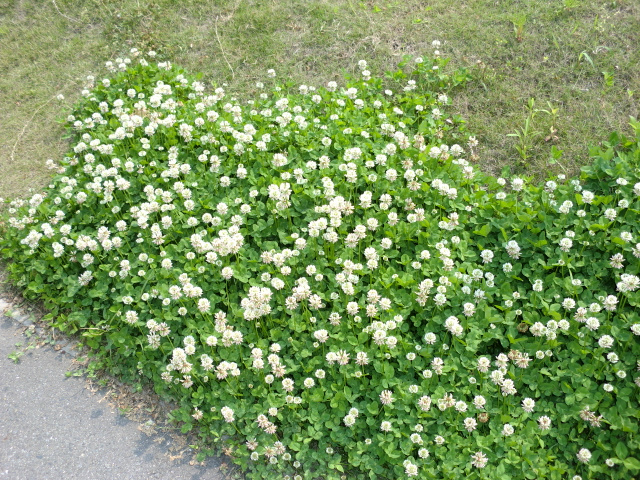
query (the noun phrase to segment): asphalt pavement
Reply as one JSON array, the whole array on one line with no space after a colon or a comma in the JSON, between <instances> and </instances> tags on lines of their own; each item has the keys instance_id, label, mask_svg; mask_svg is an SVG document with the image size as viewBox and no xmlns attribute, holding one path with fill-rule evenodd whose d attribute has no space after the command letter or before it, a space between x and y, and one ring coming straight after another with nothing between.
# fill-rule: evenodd
<instances>
[{"instance_id":1,"label":"asphalt pavement","mask_svg":"<svg viewBox=\"0 0 640 480\"><path fill-rule=\"evenodd\" d=\"M212 457L203 466L193 461L193 454L172 454L170 438L143 432L139 423L126 419L119 411L104 400L104 393L94 392L87 388L87 379L66 375L74 368L70 345L53 348L47 345L26 350L31 341L22 333L30 322L27 316L8 317L2 314L10 305L0 298L0 480L106 480L185 479L222 480L228 477L220 468L221 460Z\"/></svg>"}]
</instances>

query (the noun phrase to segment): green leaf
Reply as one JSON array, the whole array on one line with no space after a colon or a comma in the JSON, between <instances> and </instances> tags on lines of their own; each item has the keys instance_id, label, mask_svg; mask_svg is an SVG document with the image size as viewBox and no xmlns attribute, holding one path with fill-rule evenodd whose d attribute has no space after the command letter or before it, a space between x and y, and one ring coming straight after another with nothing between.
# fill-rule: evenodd
<instances>
[{"instance_id":1,"label":"green leaf","mask_svg":"<svg viewBox=\"0 0 640 480\"><path fill-rule=\"evenodd\" d=\"M487 237L491 231L491 225L487 223L486 223L479 229L474 231L473 233L480 236Z\"/></svg>"},{"instance_id":2,"label":"green leaf","mask_svg":"<svg viewBox=\"0 0 640 480\"><path fill-rule=\"evenodd\" d=\"M628 469L633 471L637 471L640 470L640 462L637 458L629 457L630 458L625 458L622 463L623 463L624 467Z\"/></svg>"},{"instance_id":3,"label":"green leaf","mask_svg":"<svg viewBox=\"0 0 640 480\"><path fill-rule=\"evenodd\" d=\"M621 459L625 459L628 455L628 449L624 441L621 441L616 444L615 451L617 456Z\"/></svg>"},{"instance_id":4,"label":"green leaf","mask_svg":"<svg viewBox=\"0 0 640 480\"><path fill-rule=\"evenodd\" d=\"M68 321L82 328L86 326L88 322L88 318L84 312L74 312L68 315Z\"/></svg>"}]
</instances>

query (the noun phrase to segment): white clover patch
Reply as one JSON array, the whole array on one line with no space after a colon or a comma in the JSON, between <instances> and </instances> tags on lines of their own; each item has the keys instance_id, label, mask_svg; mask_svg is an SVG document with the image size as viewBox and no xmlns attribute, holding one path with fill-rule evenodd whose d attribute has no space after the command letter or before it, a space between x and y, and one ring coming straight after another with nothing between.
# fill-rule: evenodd
<instances>
[{"instance_id":1,"label":"white clover patch","mask_svg":"<svg viewBox=\"0 0 640 480\"><path fill-rule=\"evenodd\" d=\"M68 121L73 144L68 157L49 164L55 174L50 187L26 200L14 200L8 207L0 248L16 283L49 303L57 327L82 334L105 366L131 380L143 378L182 405L175 413L185 432L194 429L210 440L227 442L227 450L252 478L532 478L623 478L640 470L639 451L640 247L637 243L640 205L639 150L631 141L612 140L575 179L552 178L538 187L529 178L494 179L475 168L478 140L466 134L463 121L451 112L449 94L467 78L463 71L448 72L445 58L418 58L383 82L360 61L361 78L340 85L332 81L325 87L278 85L270 78L258 100L242 102L219 87L210 92L204 84L167 62L151 64L138 54L139 63L122 60L108 65L114 77L91 85Z\"/></svg>"}]
</instances>

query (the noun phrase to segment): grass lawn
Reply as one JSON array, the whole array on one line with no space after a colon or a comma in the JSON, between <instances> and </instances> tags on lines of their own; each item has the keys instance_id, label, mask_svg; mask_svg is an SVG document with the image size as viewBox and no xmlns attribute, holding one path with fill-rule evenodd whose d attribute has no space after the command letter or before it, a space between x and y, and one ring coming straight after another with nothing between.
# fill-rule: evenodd
<instances>
[{"instance_id":1,"label":"grass lawn","mask_svg":"<svg viewBox=\"0 0 640 480\"><path fill-rule=\"evenodd\" d=\"M104 61L126 55L130 48L154 49L164 58L204 75L205 80L218 84L227 83L230 89L249 98L256 82L264 78L267 68L275 68L279 75L300 83L319 85L356 70L358 59L365 58L373 71L392 70L405 54L418 54L431 50L431 40L440 39L442 54L452 58L451 66L466 66L475 80L455 96L456 106L480 141L479 165L493 174L508 166L512 171L542 177L549 170L574 172L587 158L588 145L604 140L613 129L628 132L628 116L638 116L640 92L640 4L634 1L569 0L540 2L468 0L453 3L445 0L421 1L263 0L202 2L195 0L176 1L102 0L0 0L0 197L13 198L46 184L49 173L44 167L45 159L62 157L67 147L60 122L79 94L87 74L102 78ZM552 150L560 157L557 164L550 165ZM55 96L61 93L65 96L62 106Z\"/></svg>"}]
</instances>

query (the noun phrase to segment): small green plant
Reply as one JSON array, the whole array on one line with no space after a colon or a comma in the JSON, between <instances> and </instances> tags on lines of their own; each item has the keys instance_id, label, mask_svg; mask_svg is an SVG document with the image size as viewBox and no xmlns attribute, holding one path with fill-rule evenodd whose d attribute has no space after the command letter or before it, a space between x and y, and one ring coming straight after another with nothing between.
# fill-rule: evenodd
<instances>
[{"instance_id":1,"label":"small green plant","mask_svg":"<svg viewBox=\"0 0 640 480\"><path fill-rule=\"evenodd\" d=\"M559 109L553 106L547 101L548 109L543 109L535 108L535 98L530 98L527 103L526 109L527 113L523 126L507 136L517 138L517 142L515 147L520 157L521 166L527 165L536 141L544 133L536 121L538 114L542 113L548 116L552 123L548 129L550 134L546 139L547 141L553 139L556 133L555 126L558 116Z\"/></svg>"},{"instance_id":2,"label":"small green plant","mask_svg":"<svg viewBox=\"0 0 640 480\"><path fill-rule=\"evenodd\" d=\"M595 71L595 67L596 68L592 59L588 52L585 50L586 51L582 51L579 55L578 60L579 63L583 61L584 60L588 62Z\"/></svg>"},{"instance_id":3,"label":"small green plant","mask_svg":"<svg viewBox=\"0 0 640 480\"><path fill-rule=\"evenodd\" d=\"M575 9L581 5L580 0L563 0L561 5L557 6L555 12L554 12L556 17L566 17L570 15Z\"/></svg>"},{"instance_id":4,"label":"small green plant","mask_svg":"<svg viewBox=\"0 0 640 480\"><path fill-rule=\"evenodd\" d=\"M606 89L607 88L608 89L613 87L615 82L614 77L614 72L604 71L602 73L603 77L603 81Z\"/></svg>"},{"instance_id":5,"label":"small green plant","mask_svg":"<svg viewBox=\"0 0 640 480\"><path fill-rule=\"evenodd\" d=\"M20 342L13 345L18 349L8 354L8 358L15 363L19 363L24 354L29 351L35 348L35 344L31 342L25 346L22 342Z\"/></svg>"},{"instance_id":6,"label":"small green plant","mask_svg":"<svg viewBox=\"0 0 640 480\"><path fill-rule=\"evenodd\" d=\"M520 43L524 40L524 34L525 26L527 22L527 16L523 14L519 14L511 18L511 22L513 26L513 31L517 42Z\"/></svg>"},{"instance_id":7,"label":"small green plant","mask_svg":"<svg viewBox=\"0 0 640 480\"><path fill-rule=\"evenodd\" d=\"M548 160L548 166L559 166L566 175L567 171L560 161L563 155L563 151L554 145L551 146L550 156Z\"/></svg>"},{"instance_id":8,"label":"small green plant","mask_svg":"<svg viewBox=\"0 0 640 480\"><path fill-rule=\"evenodd\" d=\"M34 336L35 334L35 325L31 325L24 331L24 335L28 338L30 338Z\"/></svg>"},{"instance_id":9,"label":"small green plant","mask_svg":"<svg viewBox=\"0 0 640 480\"><path fill-rule=\"evenodd\" d=\"M15 351L8 354L8 358L11 360L15 363L19 363L22 356L23 356L24 352L20 351Z\"/></svg>"}]
</instances>

